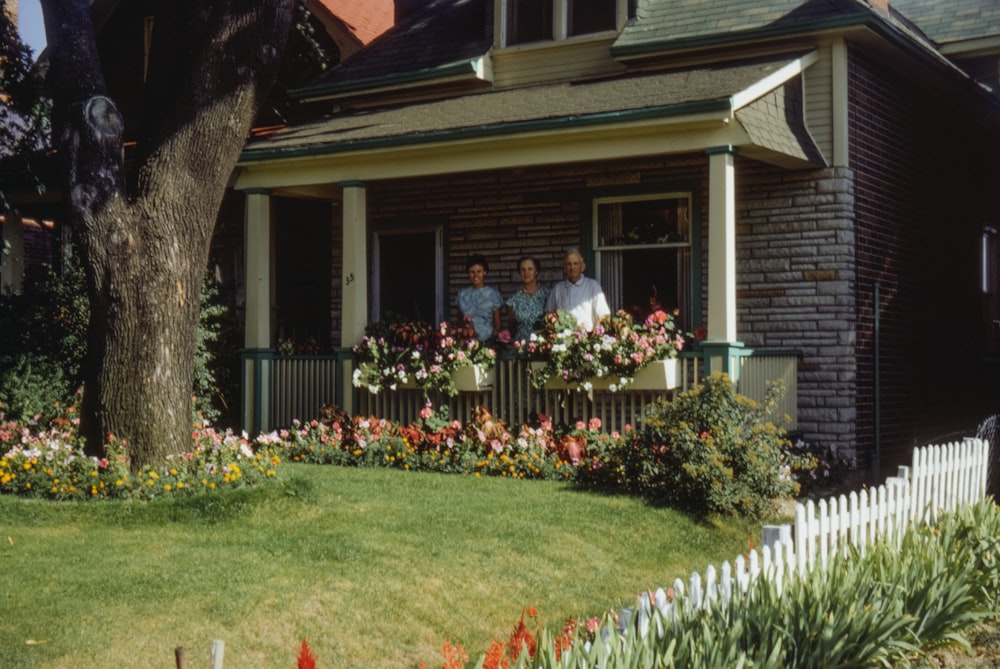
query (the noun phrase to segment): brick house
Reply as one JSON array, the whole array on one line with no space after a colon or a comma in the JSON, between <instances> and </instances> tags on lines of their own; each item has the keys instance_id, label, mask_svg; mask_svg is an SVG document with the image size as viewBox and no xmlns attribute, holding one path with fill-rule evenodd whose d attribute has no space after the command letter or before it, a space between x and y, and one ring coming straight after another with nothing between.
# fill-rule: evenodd
<instances>
[{"instance_id":1,"label":"brick house","mask_svg":"<svg viewBox=\"0 0 1000 669\"><path fill-rule=\"evenodd\" d=\"M744 0L726 3L657 0L592 0L584 10L570 0L437 0L415 11L398 1L396 26L295 95L312 118L250 141L236 172L235 187L245 195L247 266L246 421L264 423L283 299L296 305L296 331L317 333L339 354L337 401L350 406L348 349L389 309L437 320L456 317L455 294L466 282L464 261L469 252L485 253L493 266L487 281L509 296L517 287L516 258L527 252L541 258L544 282L559 280L561 249L579 245L615 308L628 306L656 284L662 301L680 309L683 328L707 327L702 369L738 372L743 358L792 351L796 428L806 438L856 454L859 464L892 465L912 443L969 426L995 408L1000 243L995 200L1000 38L1000 9L985 1Z\"/></svg>"}]
</instances>

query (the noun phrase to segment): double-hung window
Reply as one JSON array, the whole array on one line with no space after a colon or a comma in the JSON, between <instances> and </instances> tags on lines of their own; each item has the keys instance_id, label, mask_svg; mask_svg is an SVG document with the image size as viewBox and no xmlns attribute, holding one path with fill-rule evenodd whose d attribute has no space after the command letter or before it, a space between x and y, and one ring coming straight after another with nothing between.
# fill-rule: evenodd
<instances>
[{"instance_id":1,"label":"double-hung window","mask_svg":"<svg viewBox=\"0 0 1000 669\"><path fill-rule=\"evenodd\" d=\"M501 14L503 21L504 46L508 46L561 39L616 30L619 24L619 7L625 0L500 0Z\"/></svg>"},{"instance_id":2,"label":"double-hung window","mask_svg":"<svg viewBox=\"0 0 1000 669\"><path fill-rule=\"evenodd\" d=\"M658 303L668 310L678 309L680 327L689 327L692 287L692 251L691 194L686 192L594 199L593 206L593 236L597 276L602 285L612 311L623 309L639 317L646 315L654 303Z\"/></svg>"}]
</instances>

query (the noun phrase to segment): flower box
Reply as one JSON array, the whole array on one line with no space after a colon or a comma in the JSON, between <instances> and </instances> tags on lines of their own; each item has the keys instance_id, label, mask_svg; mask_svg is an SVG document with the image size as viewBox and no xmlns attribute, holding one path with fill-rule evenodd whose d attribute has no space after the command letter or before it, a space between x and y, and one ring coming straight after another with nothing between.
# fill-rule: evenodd
<instances>
[{"instance_id":1,"label":"flower box","mask_svg":"<svg viewBox=\"0 0 1000 669\"><path fill-rule=\"evenodd\" d=\"M456 388L460 391L479 391L493 387L495 380L495 371L494 367L485 368L481 365L464 365L452 371L451 376ZM420 388L414 376L410 375L405 383L397 383L396 390ZM361 363L362 369L367 369L370 363Z\"/></svg>"},{"instance_id":2,"label":"flower box","mask_svg":"<svg viewBox=\"0 0 1000 669\"><path fill-rule=\"evenodd\" d=\"M622 390L666 390L675 388L679 386L679 360L673 358L652 362L641 368L634 376L632 382L626 385ZM545 389L579 389L583 382L568 382L559 377L550 377L545 384ZM609 390L611 385L618 383L618 379L613 377L590 377L583 381L590 381L593 390ZM532 370L544 368L545 362L530 362Z\"/></svg>"},{"instance_id":3,"label":"flower box","mask_svg":"<svg viewBox=\"0 0 1000 669\"><path fill-rule=\"evenodd\" d=\"M452 373L452 378L456 388L460 391L480 391L492 387L495 382L495 367L485 368L481 365L467 365L455 369Z\"/></svg>"}]
</instances>

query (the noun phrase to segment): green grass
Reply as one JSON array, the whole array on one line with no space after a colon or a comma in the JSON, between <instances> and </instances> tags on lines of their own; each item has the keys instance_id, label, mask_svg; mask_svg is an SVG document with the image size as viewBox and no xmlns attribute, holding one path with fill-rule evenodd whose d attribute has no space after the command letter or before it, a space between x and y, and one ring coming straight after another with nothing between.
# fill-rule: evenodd
<instances>
[{"instance_id":1,"label":"green grass","mask_svg":"<svg viewBox=\"0 0 1000 669\"><path fill-rule=\"evenodd\" d=\"M55 503L0 496L0 668L174 668L174 647L185 647L189 666L207 666L211 640L224 639L226 669L291 668L302 638L308 638L321 668L356 668L440 666L440 646L446 638L464 645L473 658L485 650L491 638L505 638L525 606L536 606L544 623L557 628L570 616L581 618L632 603L638 591L663 586L746 551L749 535L759 536L759 526L734 521L702 523L670 510L650 508L636 499L577 491L567 484L370 469L285 465L282 487L235 490L204 497L150 502Z\"/></svg>"}]
</instances>

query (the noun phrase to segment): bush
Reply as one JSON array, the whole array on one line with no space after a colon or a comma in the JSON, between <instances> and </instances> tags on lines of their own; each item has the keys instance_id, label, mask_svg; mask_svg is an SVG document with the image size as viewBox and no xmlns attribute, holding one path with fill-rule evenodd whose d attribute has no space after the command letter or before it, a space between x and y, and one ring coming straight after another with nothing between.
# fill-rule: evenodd
<instances>
[{"instance_id":1,"label":"bush","mask_svg":"<svg viewBox=\"0 0 1000 669\"><path fill-rule=\"evenodd\" d=\"M83 270L72 262L62 274L48 267L27 276L23 294L4 297L0 310L0 361L0 404L9 419L33 420L36 416L45 425L59 413L56 404L68 405L82 382L81 369L86 347L86 332L89 315L89 303L85 292Z\"/></svg>"},{"instance_id":2,"label":"bush","mask_svg":"<svg viewBox=\"0 0 1000 669\"><path fill-rule=\"evenodd\" d=\"M790 444L783 429L766 419L784 390L779 384L771 385L763 405L737 394L729 376L714 373L704 384L680 395L672 401L658 400L647 412L633 442L623 449L621 467L626 484L651 502L671 505L702 513L737 514L758 518L772 511L774 499L795 496L799 487L792 477L793 470L814 465L811 456L797 456L790 453Z\"/></svg>"},{"instance_id":3,"label":"bush","mask_svg":"<svg viewBox=\"0 0 1000 669\"><path fill-rule=\"evenodd\" d=\"M71 404L83 381L82 369L86 348L89 308L83 269L75 262L69 262L62 273L47 267L26 278L24 291L21 295L5 296L0 304L0 404L8 420L36 421L44 425L59 415L59 407ZM235 424L238 392L238 329L226 300L210 280L205 283L202 293L193 389L196 409L211 423L231 427Z\"/></svg>"}]
</instances>

